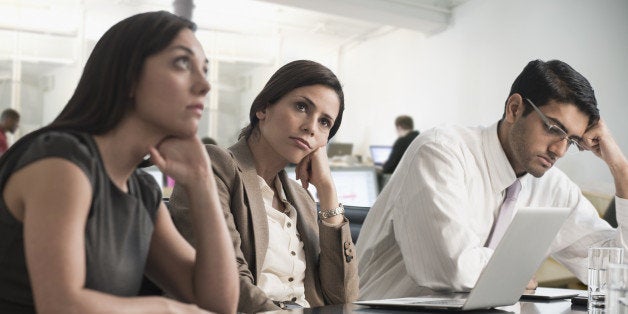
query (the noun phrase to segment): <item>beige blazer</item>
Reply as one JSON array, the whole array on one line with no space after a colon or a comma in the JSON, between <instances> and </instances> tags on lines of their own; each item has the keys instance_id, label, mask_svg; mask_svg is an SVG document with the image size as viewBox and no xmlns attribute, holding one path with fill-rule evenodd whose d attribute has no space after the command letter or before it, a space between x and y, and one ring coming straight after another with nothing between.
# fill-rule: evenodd
<instances>
[{"instance_id":1,"label":"beige blazer","mask_svg":"<svg viewBox=\"0 0 628 314\"><path fill-rule=\"evenodd\" d=\"M238 311L245 312L259 312L279 309L256 284L268 247L268 223L252 154L245 140L241 140L227 150L214 145L207 145L217 183L220 198L234 246L240 275L240 295ZM279 175L288 200L297 211L297 229L304 244L306 263L305 285L305 298L313 308L327 304L340 304L355 301L358 296L357 260L348 222L343 223L340 227L331 227L317 220L316 205L310 194L298 183L288 178L283 169ZM183 190L175 186L169 205L175 225L186 239L195 246L188 209L188 200Z\"/></svg>"}]
</instances>

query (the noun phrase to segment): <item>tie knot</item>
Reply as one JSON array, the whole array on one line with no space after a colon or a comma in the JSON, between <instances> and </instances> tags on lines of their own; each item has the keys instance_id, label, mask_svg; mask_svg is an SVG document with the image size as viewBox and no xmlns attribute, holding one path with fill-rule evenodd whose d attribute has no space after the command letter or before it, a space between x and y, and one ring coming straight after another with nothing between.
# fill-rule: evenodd
<instances>
[{"instance_id":1,"label":"tie knot","mask_svg":"<svg viewBox=\"0 0 628 314\"><path fill-rule=\"evenodd\" d=\"M521 189L521 184L519 180L517 179L512 185L507 188L506 193L506 199L516 199Z\"/></svg>"}]
</instances>

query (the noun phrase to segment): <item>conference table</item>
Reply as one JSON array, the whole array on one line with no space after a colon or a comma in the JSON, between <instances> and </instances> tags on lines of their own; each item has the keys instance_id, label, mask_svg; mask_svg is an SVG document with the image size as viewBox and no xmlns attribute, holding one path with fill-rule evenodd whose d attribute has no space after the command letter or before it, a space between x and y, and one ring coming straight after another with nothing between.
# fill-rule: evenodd
<instances>
[{"instance_id":1,"label":"conference table","mask_svg":"<svg viewBox=\"0 0 628 314\"><path fill-rule=\"evenodd\" d=\"M497 314L504 313L527 314L559 314L582 313L588 313L586 306L576 305L572 305L570 300L541 301L521 301L511 306L501 307L495 309L468 311L463 312L459 311L427 310L408 310L396 309L398 310L375 308L353 304L335 305L330 305L321 307L297 309L289 311L281 311L281 313L333 314L363 313L366 314L380 314L388 313L393 314L416 313L450 313ZM591 311L591 314L602 314L603 310L597 313Z\"/></svg>"}]
</instances>

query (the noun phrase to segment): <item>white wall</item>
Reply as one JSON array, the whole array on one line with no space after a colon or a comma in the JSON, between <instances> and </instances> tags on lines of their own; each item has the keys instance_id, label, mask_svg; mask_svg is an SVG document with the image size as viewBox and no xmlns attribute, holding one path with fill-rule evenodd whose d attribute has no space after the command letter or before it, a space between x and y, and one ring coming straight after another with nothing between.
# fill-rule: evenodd
<instances>
[{"instance_id":1,"label":"white wall","mask_svg":"<svg viewBox=\"0 0 628 314\"><path fill-rule=\"evenodd\" d=\"M628 86L628 18L628 0L552 0L511 0L505 1L471 0L455 9L451 26L442 33L427 37L411 31L399 30L356 46L342 53L340 76L344 83L347 102L346 115L338 136L338 141L353 141L359 154L368 154L368 145L392 143L396 137L393 118L400 114L409 114L414 117L416 127L422 130L444 123L472 125L493 123L501 117L504 103L513 80L531 59L558 59L568 63L588 78L595 90L601 112L624 152L628 153L628 127L625 122L628 117L628 108L622 93ZM583 153L575 156L569 156L560 161L559 166L584 188L612 192L612 179L605 165L590 153Z\"/></svg>"},{"instance_id":2,"label":"white wall","mask_svg":"<svg viewBox=\"0 0 628 314\"><path fill-rule=\"evenodd\" d=\"M252 100L275 70L287 62L297 59L311 59L321 62L337 73L345 88L346 108L343 124L335 140L341 142L354 142L356 154L368 155L368 144L391 144L396 137L393 124L394 118L401 113L413 115L417 129L423 130L444 123L453 123L470 125L491 124L501 116L504 102L512 82L529 60L536 59L559 59L567 62L587 77L595 89L602 113L624 151L628 152L628 127L623 121L628 115L628 106L624 105L622 91L628 87L628 58L624 57L628 48L628 0L471 0L455 9L451 26L439 34L427 37L409 30L398 29L359 43L350 43L338 49L340 43L324 36L308 38L285 34L278 48L279 56L273 65L261 66L248 74L251 84L241 95L242 112L247 113ZM577 156L566 157L559 164L574 180L584 186L610 191L610 175L604 164L586 152ZM46 74L54 76L54 89L44 94L43 120L46 124L55 117L69 98L75 87L82 69L83 59L76 64ZM97 38L98 30L87 29L86 38ZM233 128L238 129L247 123L246 113ZM102 9L101 15L113 14Z\"/></svg>"},{"instance_id":3,"label":"white wall","mask_svg":"<svg viewBox=\"0 0 628 314\"><path fill-rule=\"evenodd\" d=\"M43 117L42 122L42 126L48 124L54 120L65 106L74 92L80 78L82 72L82 68L77 61L77 64L57 68L46 74L53 78L54 84L53 88L43 93L43 106L42 113Z\"/></svg>"}]
</instances>

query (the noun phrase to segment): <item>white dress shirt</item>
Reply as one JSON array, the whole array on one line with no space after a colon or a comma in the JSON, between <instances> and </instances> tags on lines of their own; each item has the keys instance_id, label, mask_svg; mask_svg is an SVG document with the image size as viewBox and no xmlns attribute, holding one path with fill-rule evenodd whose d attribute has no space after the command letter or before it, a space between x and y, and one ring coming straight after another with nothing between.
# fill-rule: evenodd
<instances>
[{"instance_id":1,"label":"white dress shirt","mask_svg":"<svg viewBox=\"0 0 628 314\"><path fill-rule=\"evenodd\" d=\"M276 179L274 183L279 198L286 208L286 213L282 213L272 206L274 192L266 183L263 178L258 176L263 199L268 220L269 244L259 278L257 286L271 299L275 301L291 301L308 308L309 304L305 298L304 281L306 264L305 259L304 244L300 240L296 229L297 212L292 205L288 202L280 180Z\"/></svg>"},{"instance_id":2,"label":"white dress shirt","mask_svg":"<svg viewBox=\"0 0 628 314\"><path fill-rule=\"evenodd\" d=\"M360 299L364 300L381 298L415 296L430 290L469 291L494 251L485 246L507 188L516 180L516 176L498 140L497 123L489 127L459 127L436 128L422 133L409 147L396 170L372 207L362 227L356 250L359 257ZM593 206L582 194L578 186L557 168L551 168L540 179L527 174L520 178L522 187L515 206L546 206L569 207L573 210L553 242L548 253L586 283L587 246L596 245L621 245L628 242L628 234L622 230L628 226L628 200L616 197L618 227L617 231L601 219ZM530 226L530 232L534 232L534 226Z\"/></svg>"}]
</instances>

